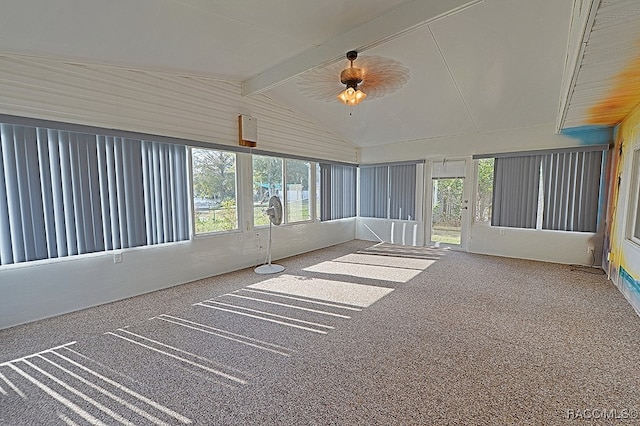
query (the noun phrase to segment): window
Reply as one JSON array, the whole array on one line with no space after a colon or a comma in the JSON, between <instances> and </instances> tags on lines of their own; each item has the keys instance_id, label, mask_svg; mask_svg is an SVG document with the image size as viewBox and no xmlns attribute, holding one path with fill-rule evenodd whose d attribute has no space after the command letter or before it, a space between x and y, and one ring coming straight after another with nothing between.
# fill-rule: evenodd
<instances>
[{"instance_id":1,"label":"window","mask_svg":"<svg viewBox=\"0 0 640 426\"><path fill-rule=\"evenodd\" d=\"M478 173L476 198L475 209L475 222L490 222L492 215L493 180L494 170L494 159L492 158L478 160Z\"/></svg>"},{"instance_id":2,"label":"window","mask_svg":"<svg viewBox=\"0 0 640 426\"><path fill-rule=\"evenodd\" d=\"M629 200L629 227L628 238L640 245L640 148L634 150L633 156L631 190Z\"/></svg>"},{"instance_id":3,"label":"window","mask_svg":"<svg viewBox=\"0 0 640 426\"><path fill-rule=\"evenodd\" d=\"M310 204L310 194L311 166L310 162L298 160L288 159L285 162L286 186L287 190L286 195L286 218L287 223L303 221L307 221L311 219Z\"/></svg>"},{"instance_id":4,"label":"window","mask_svg":"<svg viewBox=\"0 0 640 426\"><path fill-rule=\"evenodd\" d=\"M321 163L320 168L321 214L321 221L332 220L356 216L356 184L357 170L355 166L339 165L335 164Z\"/></svg>"},{"instance_id":5,"label":"window","mask_svg":"<svg viewBox=\"0 0 640 426\"><path fill-rule=\"evenodd\" d=\"M189 239L186 147L181 145L7 124L0 124L0 264L7 264L184 240Z\"/></svg>"},{"instance_id":6,"label":"window","mask_svg":"<svg viewBox=\"0 0 640 426\"><path fill-rule=\"evenodd\" d=\"M595 232L597 225L597 215L603 152L597 148L575 152L561 151L540 153L505 155L493 159L480 159L478 163L478 183L476 205L476 221L481 222L491 217L491 225L496 226L557 230L580 232ZM491 204L487 199L491 192Z\"/></svg>"},{"instance_id":7,"label":"window","mask_svg":"<svg viewBox=\"0 0 640 426\"><path fill-rule=\"evenodd\" d=\"M192 148L193 202L194 226L195 234L218 232L238 229L236 174L236 155L232 153L210 149Z\"/></svg>"},{"instance_id":8,"label":"window","mask_svg":"<svg viewBox=\"0 0 640 426\"><path fill-rule=\"evenodd\" d=\"M321 176L320 167L316 162L315 171L316 175L315 180L316 202L315 211L315 219L320 220L321 216Z\"/></svg>"},{"instance_id":9,"label":"window","mask_svg":"<svg viewBox=\"0 0 640 426\"><path fill-rule=\"evenodd\" d=\"M403 164L405 165L379 166L360 166L360 217L368 217L407 220L415 219L416 168L416 164Z\"/></svg>"},{"instance_id":10,"label":"window","mask_svg":"<svg viewBox=\"0 0 640 426\"><path fill-rule=\"evenodd\" d=\"M284 204L282 193L283 183L283 161L281 158L265 156L253 155L253 182L254 226L265 226L269 224L269 217L262 211L267 208L270 197L275 196L279 197L280 201Z\"/></svg>"}]
</instances>

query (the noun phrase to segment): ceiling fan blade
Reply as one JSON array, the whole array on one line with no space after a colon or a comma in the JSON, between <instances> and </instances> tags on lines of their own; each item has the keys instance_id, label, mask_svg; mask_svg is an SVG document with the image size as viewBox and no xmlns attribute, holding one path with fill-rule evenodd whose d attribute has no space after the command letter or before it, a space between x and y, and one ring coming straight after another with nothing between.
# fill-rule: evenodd
<instances>
[{"instance_id":1,"label":"ceiling fan blade","mask_svg":"<svg viewBox=\"0 0 640 426\"><path fill-rule=\"evenodd\" d=\"M362 57L363 61L358 65L363 69L364 77L360 89L371 98L376 98L396 92L408 82L410 75L409 69L405 67L399 62L392 59L381 57Z\"/></svg>"},{"instance_id":2,"label":"ceiling fan blade","mask_svg":"<svg viewBox=\"0 0 640 426\"><path fill-rule=\"evenodd\" d=\"M344 63L340 62L306 72L300 76L297 86L301 93L314 99L327 102L332 102L336 100L336 96L346 87L340 81L340 73L345 67Z\"/></svg>"},{"instance_id":3,"label":"ceiling fan blade","mask_svg":"<svg viewBox=\"0 0 640 426\"><path fill-rule=\"evenodd\" d=\"M377 56L363 56L355 60L352 66L362 69L364 75L363 82L358 87L371 99L393 93L406 84L410 77L409 69L405 67L398 61L388 58ZM336 101L337 96L346 86L340 82L340 72L350 65L342 61L324 67L311 70L303 74L299 77L297 85L300 92L305 95L320 101L331 102Z\"/></svg>"}]
</instances>

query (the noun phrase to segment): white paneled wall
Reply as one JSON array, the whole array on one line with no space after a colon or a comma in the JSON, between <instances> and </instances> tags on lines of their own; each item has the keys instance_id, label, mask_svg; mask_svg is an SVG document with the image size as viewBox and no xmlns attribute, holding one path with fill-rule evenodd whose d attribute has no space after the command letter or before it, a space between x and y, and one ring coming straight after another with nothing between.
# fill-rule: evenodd
<instances>
[{"instance_id":1,"label":"white paneled wall","mask_svg":"<svg viewBox=\"0 0 640 426\"><path fill-rule=\"evenodd\" d=\"M237 116L241 113L250 115L258 119L258 149L286 154L354 163L358 160L356 147L321 128L307 118L298 115L264 95L241 97L241 83L200 77L131 69L92 64L81 64L53 59L5 54L0 54L0 113L5 114L144 133L236 146L238 138Z\"/></svg>"}]
</instances>

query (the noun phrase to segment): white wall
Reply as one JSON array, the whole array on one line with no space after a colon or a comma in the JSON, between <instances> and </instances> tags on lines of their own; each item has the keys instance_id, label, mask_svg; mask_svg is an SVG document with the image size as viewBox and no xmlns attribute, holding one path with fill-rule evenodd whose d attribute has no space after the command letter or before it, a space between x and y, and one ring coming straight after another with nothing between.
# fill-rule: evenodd
<instances>
[{"instance_id":1,"label":"white wall","mask_svg":"<svg viewBox=\"0 0 640 426\"><path fill-rule=\"evenodd\" d=\"M362 148L360 155L361 163L375 163L387 161L402 161L426 158L457 158L479 154L486 154L557 148L572 147L580 145L579 141L568 136L556 134L554 124L549 125L477 134L467 134L457 136L417 140L372 147Z\"/></svg>"},{"instance_id":2,"label":"white wall","mask_svg":"<svg viewBox=\"0 0 640 426\"><path fill-rule=\"evenodd\" d=\"M568 264L584 265L588 266L594 263L599 267L602 250L602 237L595 233L509 228L493 227L486 223L476 223L471 226L469 245L469 251L475 253ZM594 247L596 253L592 254L587 252L587 247Z\"/></svg>"},{"instance_id":3,"label":"white wall","mask_svg":"<svg viewBox=\"0 0 640 426\"><path fill-rule=\"evenodd\" d=\"M424 246L424 227L422 222L403 220L392 220L372 218L365 218L359 217L356 222L356 238L362 240L384 242L412 246Z\"/></svg>"}]
</instances>

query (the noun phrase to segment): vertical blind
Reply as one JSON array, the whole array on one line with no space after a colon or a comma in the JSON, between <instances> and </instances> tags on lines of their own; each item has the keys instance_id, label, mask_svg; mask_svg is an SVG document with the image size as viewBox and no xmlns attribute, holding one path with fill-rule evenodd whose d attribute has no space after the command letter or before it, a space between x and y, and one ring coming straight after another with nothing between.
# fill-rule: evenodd
<instances>
[{"instance_id":1,"label":"vertical blind","mask_svg":"<svg viewBox=\"0 0 640 426\"><path fill-rule=\"evenodd\" d=\"M182 240L189 239L188 187L185 146L32 127L0 124L0 265Z\"/></svg>"},{"instance_id":2,"label":"vertical blind","mask_svg":"<svg viewBox=\"0 0 640 426\"><path fill-rule=\"evenodd\" d=\"M415 219L415 205L416 183L416 164L408 164L404 165L395 165L389 167L389 219L409 220Z\"/></svg>"},{"instance_id":3,"label":"vertical blind","mask_svg":"<svg viewBox=\"0 0 640 426\"><path fill-rule=\"evenodd\" d=\"M356 216L356 167L325 163L320 163L320 173L321 221L332 220Z\"/></svg>"},{"instance_id":4,"label":"vertical blind","mask_svg":"<svg viewBox=\"0 0 640 426\"><path fill-rule=\"evenodd\" d=\"M544 200L543 229L586 232L585 231L595 232L597 224L597 212L602 162L602 151L592 151L590 152L573 152L549 154L545 156L542 164L544 188Z\"/></svg>"},{"instance_id":5,"label":"vertical blind","mask_svg":"<svg viewBox=\"0 0 640 426\"><path fill-rule=\"evenodd\" d=\"M491 225L496 226L530 228L537 228L539 209L542 213L541 222L541 229L583 232L596 232L603 151L593 151L559 152L495 158L494 167L493 209Z\"/></svg>"},{"instance_id":6,"label":"vertical blind","mask_svg":"<svg viewBox=\"0 0 640 426\"><path fill-rule=\"evenodd\" d=\"M536 229L539 191L541 155L496 158L494 164L493 210L491 226L530 228Z\"/></svg>"},{"instance_id":7,"label":"vertical blind","mask_svg":"<svg viewBox=\"0 0 640 426\"><path fill-rule=\"evenodd\" d=\"M389 173L388 166L376 166L368 167L360 166L360 217L387 218L388 190L388 181Z\"/></svg>"},{"instance_id":8,"label":"vertical blind","mask_svg":"<svg viewBox=\"0 0 640 426\"><path fill-rule=\"evenodd\" d=\"M401 164L403 165L360 166L360 217L384 218L406 220L415 219L416 168L416 164Z\"/></svg>"}]
</instances>

